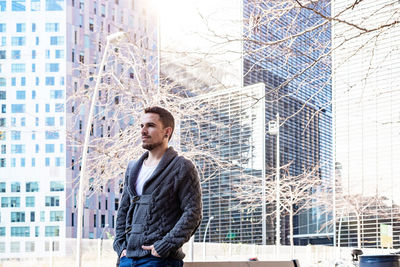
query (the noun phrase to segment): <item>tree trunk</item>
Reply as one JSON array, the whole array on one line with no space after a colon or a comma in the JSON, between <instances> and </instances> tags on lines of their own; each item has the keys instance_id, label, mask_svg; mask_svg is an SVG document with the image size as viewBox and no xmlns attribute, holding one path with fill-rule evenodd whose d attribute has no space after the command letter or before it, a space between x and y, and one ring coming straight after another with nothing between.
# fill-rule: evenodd
<instances>
[{"instance_id":1,"label":"tree trunk","mask_svg":"<svg viewBox=\"0 0 400 267\"><path fill-rule=\"evenodd\" d=\"M293 208L291 205L290 210L290 214L289 212L290 219L289 217L290 227L290 239L291 253L291 257L293 260L294 256L294 248L293 231Z\"/></svg>"},{"instance_id":2,"label":"tree trunk","mask_svg":"<svg viewBox=\"0 0 400 267\"><path fill-rule=\"evenodd\" d=\"M361 227L360 216L357 212L356 216L357 218L357 238L358 248L361 249Z\"/></svg>"}]
</instances>

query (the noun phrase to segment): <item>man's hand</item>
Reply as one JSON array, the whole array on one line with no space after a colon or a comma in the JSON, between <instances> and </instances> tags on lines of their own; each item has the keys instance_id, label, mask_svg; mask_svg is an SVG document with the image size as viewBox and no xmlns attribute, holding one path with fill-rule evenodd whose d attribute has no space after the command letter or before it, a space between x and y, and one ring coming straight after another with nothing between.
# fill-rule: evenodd
<instances>
[{"instance_id":1,"label":"man's hand","mask_svg":"<svg viewBox=\"0 0 400 267\"><path fill-rule=\"evenodd\" d=\"M124 249L121 253L120 258L121 258L125 256L126 256L126 249Z\"/></svg>"},{"instance_id":2,"label":"man's hand","mask_svg":"<svg viewBox=\"0 0 400 267\"><path fill-rule=\"evenodd\" d=\"M151 250L151 254L156 257L160 257L160 256L157 252L154 247L154 245L148 246L146 246L142 245L142 249L145 250Z\"/></svg>"}]
</instances>

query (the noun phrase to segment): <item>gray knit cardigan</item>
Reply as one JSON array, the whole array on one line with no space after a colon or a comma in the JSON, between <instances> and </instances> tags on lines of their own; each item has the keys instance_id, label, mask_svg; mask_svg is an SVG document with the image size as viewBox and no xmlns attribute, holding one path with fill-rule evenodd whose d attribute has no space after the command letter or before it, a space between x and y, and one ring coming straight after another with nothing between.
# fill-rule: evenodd
<instances>
[{"instance_id":1,"label":"gray knit cardigan","mask_svg":"<svg viewBox=\"0 0 400 267\"><path fill-rule=\"evenodd\" d=\"M144 185L142 195L138 196L135 189L136 180L143 162L148 156L148 152L144 153L139 160L129 162L125 177L124 188L117 215L116 226L116 235L113 247L119 256L125 248L127 252L127 257L143 257L150 254L150 251L141 249L141 245L154 245L157 252L162 258L170 257L176 259L183 259L185 255L182 251L182 245L189 240L201 222L202 216L201 188L195 165L189 160L179 155L171 146L163 156L150 178Z\"/></svg>"}]
</instances>

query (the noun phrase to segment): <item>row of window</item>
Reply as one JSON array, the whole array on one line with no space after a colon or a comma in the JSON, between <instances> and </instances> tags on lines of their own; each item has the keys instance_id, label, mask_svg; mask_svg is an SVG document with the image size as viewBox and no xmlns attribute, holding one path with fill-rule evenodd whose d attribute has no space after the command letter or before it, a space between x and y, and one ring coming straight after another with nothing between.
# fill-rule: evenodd
<instances>
[{"instance_id":1,"label":"row of window","mask_svg":"<svg viewBox=\"0 0 400 267\"><path fill-rule=\"evenodd\" d=\"M45 85L48 86L54 86L55 84L55 77L51 76L47 76L46 78L45 76ZM8 85L5 78L0 77L0 87L4 87ZM10 79L11 83L11 86L17 86L17 78L15 77L11 77ZM20 77L20 85L25 87L26 83L26 77ZM0 91L1 94L0 99L6 99L6 91ZM65 79L62 75L62 77L60 77L60 85L65 85ZM35 77L35 85L39 87L39 81L40 81L39 77ZM59 66L55 67L56 66L49 65L48 67L49 71L52 68L59 68ZM32 99L34 99L33 95L32 94ZM37 65L33 64L31 65L35 66Z\"/></svg>"},{"instance_id":2,"label":"row of window","mask_svg":"<svg viewBox=\"0 0 400 267\"><path fill-rule=\"evenodd\" d=\"M45 251L50 251L51 246L53 249L53 251L59 251L59 242L57 241L52 241L52 247L50 241L45 241ZM21 252L20 242L18 241L12 241L8 244L10 244L10 252L13 253L17 253ZM25 241L25 252L35 252L35 242L33 241ZM6 251L6 243L4 242L0 242L0 253L5 253ZM35 232L35 237L39 237L39 227L36 227ZM49 233L55 233L54 231L49 229Z\"/></svg>"},{"instance_id":3,"label":"row of window","mask_svg":"<svg viewBox=\"0 0 400 267\"><path fill-rule=\"evenodd\" d=\"M46 23L45 26L45 31L48 32L59 32L60 30L60 28L59 23ZM26 32L26 23L16 23L16 27L15 28L16 32L21 33ZM3 33L7 31L7 25L4 23L0 23L0 33ZM32 32L36 32L36 23L32 23L32 28L31 26Z\"/></svg>"},{"instance_id":4,"label":"row of window","mask_svg":"<svg viewBox=\"0 0 400 267\"><path fill-rule=\"evenodd\" d=\"M6 208L10 207L12 208L16 207L20 207L20 197L1 197L1 206L2 208ZM59 196L46 196L45 199L45 206L48 207L56 207L60 206L60 203ZM34 207L35 205L35 198L33 197L26 197L26 207Z\"/></svg>"},{"instance_id":5,"label":"row of window","mask_svg":"<svg viewBox=\"0 0 400 267\"><path fill-rule=\"evenodd\" d=\"M55 157L53 163L50 162L53 161L50 157L46 157L45 159L44 157L44 166L47 167L53 166L58 167L66 166L65 165L64 157ZM16 158L12 158L11 157L10 162L11 160L10 167L14 168L19 167L26 167L27 163L25 158L20 158L19 161L19 166L17 166L17 160ZM0 158L0 168L3 168L7 167L7 162L6 158ZM31 167L36 167L36 158L31 158Z\"/></svg>"},{"instance_id":6,"label":"row of window","mask_svg":"<svg viewBox=\"0 0 400 267\"><path fill-rule=\"evenodd\" d=\"M64 183L60 181L50 181L50 191L53 192L57 192L64 191ZM25 185L25 192L39 192L39 182L26 182ZM11 192L21 192L21 186L20 182L12 182L11 185ZM7 192L6 187L6 182L0 182L0 193L5 193Z\"/></svg>"},{"instance_id":7,"label":"row of window","mask_svg":"<svg viewBox=\"0 0 400 267\"><path fill-rule=\"evenodd\" d=\"M25 113L26 111L26 104L11 104L11 113ZM62 103L55 103L54 106L54 112L58 113L59 112L64 112L64 104ZM17 99L24 99L25 95L25 91L19 91L19 93L17 93ZM45 104L45 112L47 113L51 112L50 104ZM12 118L11 119L11 125L15 127L16 122L16 118L14 117ZM40 112L39 111L39 107L38 103L35 107L36 113ZM51 92L54 93L54 97L57 96L59 97L58 92Z\"/></svg>"},{"instance_id":8,"label":"row of window","mask_svg":"<svg viewBox=\"0 0 400 267\"><path fill-rule=\"evenodd\" d=\"M7 1L11 2L11 6L7 6L7 2L6 0L0 0L0 12L5 12L8 10L10 10L14 12L22 12L30 10L28 5L28 9L26 3L28 1L24 0L17 0ZM46 0L44 1L42 0L45 4L45 11L63 11L64 9L64 0ZM41 9L41 0L36 0L31 0L30 11L40 11Z\"/></svg>"},{"instance_id":9,"label":"row of window","mask_svg":"<svg viewBox=\"0 0 400 267\"><path fill-rule=\"evenodd\" d=\"M45 133L46 139L52 140L59 139L59 135L58 132L54 131L46 131ZM11 122L10 126L15 127L17 126L17 120L15 117L11 117L10 122L11 120ZM21 116L20 121L20 126L25 127L26 125L26 118ZM6 140L6 131L0 131L0 141L2 140ZM0 127L6 127L6 118L0 118ZM60 117L59 120L59 125L62 126L64 125L64 117ZM39 118L35 118L35 126L39 126ZM32 134L32 140L36 140L36 134L34 131ZM53 121L49 120L49 125L45 124L49 127L52 122ZM2 111L5 106L2 105Z\"/></svg>"},{"instance_id":10,"label":"row of window","mask_svg":"<svg viewBox=\"0 0 400 267\"><path fill-rule=\"evenodd\" d=\"M13 237L30 237L30 227L25 226L21 226L19 227L10 227L10 235ZM45 236L48 237L55 237L59 236L59 226L45 226ZM6 227L0 227L0 236L6 236ZM39 231L40 227L36 225L35 230L35 237L39 237ZM40 220L44 223L44 220ZM54 219L56 218L55 216Z\"/></svg>"},{"instance_id":11,"label":"row of window","mask_svg":"<svg viewBox=\"0 0 400 267\"><path fill-rule=\"evenodd\" d=\"M26 222L25 217L25 212L11 212L10 221L11 222ZM50 211L50 220L51 222L64 221L64 212L62 211ZM35 222L35 211L31 211L30 214L30 222ZM28 206L28 199L26 207L34 207L34 204L30 206Z\"/></svg>"},{"instance_id":12,"label":"row of window","mask_svg":"<svg viewBox=\"0 0 400 267\"><path fill-rule=\"evenodd\" d=\"M26 64L24 63L12 63L11 66L11 72L14 73L25 73L26 71ZM60 68L59 67L59 63L46 63L45 67L45 71L48 72L59 72ZM18 50L16 51L12 51L17 53L12 55L16 57L14 58L20 58L20 51ZM32 65L32 72L36 72L36 65L34 62ZM54 85L54 77L51 78L53 78L53 82L49 81L49 84L46 82L46 86L47 85ZM12 85L13 84L15 85L15 81L14 83L12 81ZM25 85L25 80L23 84ZM50 77L45 77L48 78ZM22 80L21 83L22 85Z\"/></svg>"},{"instance_id":13,"label":"row of window","mask_svg":"<svg viewBox=\"0 0 400 267\"><path fill-rule=\"evenodd\" d=\"M26 44L26 37L24 36L12 36L11 39L11 46L25 46ZM64 45L64 36L50 36L49 44L52 45L58 45L56 46ZM0 40L0 46L2 47L7 46L7 38L4 36L2 36ZM35 38L35 45L39 45L40 41L40 39L37 35Z\"/></svg>"}]
</instances>

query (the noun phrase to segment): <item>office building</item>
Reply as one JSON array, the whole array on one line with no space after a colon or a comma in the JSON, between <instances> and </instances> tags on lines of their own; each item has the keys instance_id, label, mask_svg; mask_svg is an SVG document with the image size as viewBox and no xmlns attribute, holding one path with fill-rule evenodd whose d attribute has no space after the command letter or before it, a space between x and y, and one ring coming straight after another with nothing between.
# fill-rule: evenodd
<instances>
[{"instance_id":1,"label":"office building","mask_svg":"<svg viewBox=\"0 0 400 267\"><path fill-rule=\"evenodd\" d=\"M132 1L24 0L0 0L0 103L1 107L0 120L0 196L1 200L0 223L0 258L41 256L48 255L51 240L56 251L64 251L66 239L76 237L77 216L76 209L77 180L79 178L81 150L77 144L72 142L71 135L82 141L87 118L87 113L75 114L74 110L79 103L68 104L68 100L78 89L94 87L94 80L84 79L84 68L93 64L99 64L104 51L107 35L119 31L127 31L132 39L144 46L153 47L156 43L154 22L146 13L146 5L144 1ZM89 192L85 204L83 228L83 238L99 238L104 231L113 233L119 190L112 183L104 185L102 192ZM91 74L98 72L94 67Z\"/></svg>"},{"instance_id":2,"label":"office building","mask_svg":"<svg viewBox=\"0 0 400 267\"><path fill-rule=\"evenodd\" d=\"M400 66L399 61L398 45L400 38L398 25L380 28L381 25L391 24L391 20L398 20L397 12L399 3L391 1L366 1L340 14L342 19L355 21L358 25L370 29L379 29L353 39L359 32L352 27L339 23L333 24L334 36L333 47L341 46L333 51L333 67L335 71L333 77L334 92L335 138L336 147L335 152L335 161L339 192L337 198L342 200L336 209L336 217L337 239L341 246L358 246L358 238L362 247L372 247L377 248L384 246L381 242L381 237L385 235L383 229L392 228L392 233L387 235L392 241L392 246L397 249L400 245L399 238L400 230L399 221L400 215L398 207L400 202L397 186L399 177L400 143L399 135L400 129L399 119L400 109L399 70ZM335 1L333 8L334 15L346 9L348 3L344 1ZM342 201L348 198L354 202ZM357 229L358 222L360 226L359 235ZM344 42L345 38L352 41Z\"/></svg>"}]
</instances>

